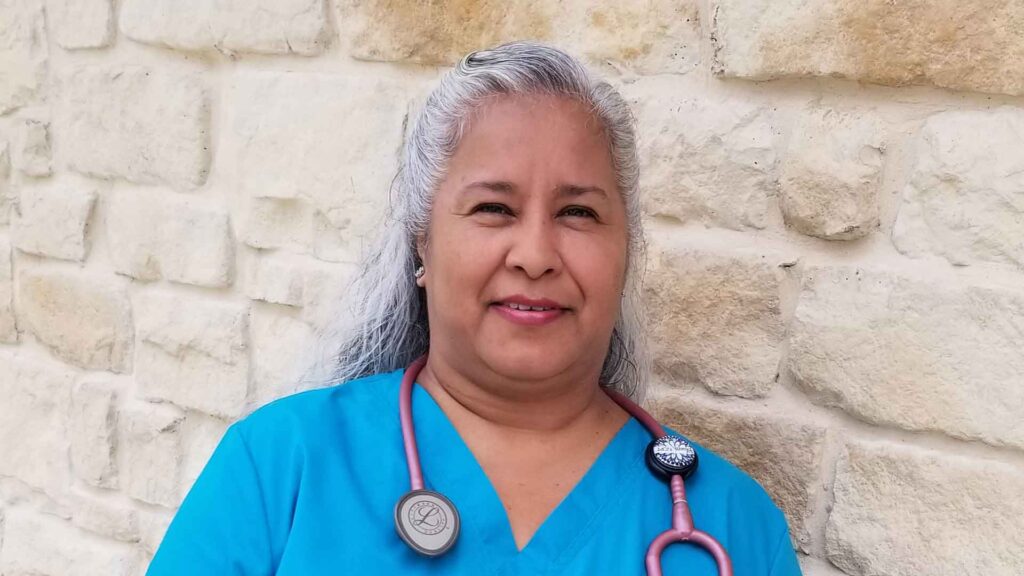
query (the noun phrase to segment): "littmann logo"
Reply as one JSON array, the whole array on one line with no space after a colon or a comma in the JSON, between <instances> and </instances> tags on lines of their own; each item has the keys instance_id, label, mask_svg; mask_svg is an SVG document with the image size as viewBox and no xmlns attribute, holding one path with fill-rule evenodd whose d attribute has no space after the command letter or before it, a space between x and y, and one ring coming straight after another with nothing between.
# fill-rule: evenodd
<instances>
[{"instance_id":1,"label":"littmann logo","mask_svg":"<svg viewBox=\"0 0 1024 576\"><path fill-rule=\"evenodd\" d=\"M443 510L436 504L427 500L421 500L409 508L408 515L408 519L410 524L413 529L425 535L433 535L443 531L447 523L447 519Z\"/></svg>"}]
</instances>

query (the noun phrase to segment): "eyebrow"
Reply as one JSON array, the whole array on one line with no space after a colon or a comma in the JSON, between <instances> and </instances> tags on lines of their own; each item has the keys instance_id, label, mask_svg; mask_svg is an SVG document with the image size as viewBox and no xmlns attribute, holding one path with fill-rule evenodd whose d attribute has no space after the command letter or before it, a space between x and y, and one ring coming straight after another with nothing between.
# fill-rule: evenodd
<instances>
[{"instance_id":1,"label":"eyebrow","mask_svg":"<svg viewBox=\"0 0 1024 576\"><path fill-rule=\"evenodd\" d=\"M556 190L559 197L576 197L591 193L595 193L607 199L608 195L602 188L595 186L583 186L571 184L563 184L556 187ZM463 188L463 193L475 188L481 188L492 191L505 194L510 194L514 193L516 188L514 184L506 181L478 181L469 184Z\"/></svg>"}]
</instances>

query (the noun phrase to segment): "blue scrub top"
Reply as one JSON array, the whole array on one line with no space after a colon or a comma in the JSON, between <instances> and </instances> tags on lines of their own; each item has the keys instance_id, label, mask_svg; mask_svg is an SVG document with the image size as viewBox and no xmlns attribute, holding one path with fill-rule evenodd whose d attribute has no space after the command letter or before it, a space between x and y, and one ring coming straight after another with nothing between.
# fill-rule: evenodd
<instances>
[{"instance_id":1,"label":"blue scrub top","mask_svg":"<svg viewBox=\"0 0 1024 576\"><path fill-rule=\"evenodd\" d=\"M570 494L555 508L522 551L517 550L504 508L494 488L446 415L421 386L413 387L413 414L425 483L450 498L460 511L462 526L458 541L445 555L430 559L413 552L396 533L393 516L394 504L410 489L398 417L399 388L404 369L278 399L230 426L175 516L147 572L149 576L193 574L306 576L328 574L616 575L645 575L644 555L652 539L671 525L671 497L666 483L647 470L643 452L652 438L640 422L631 418L614 437ZM731 554L736 576L798 576L800 572L784 517L758 483L716 454L696 445L701 465L686 484L695 525L718 539ZM717 574L712 557L693 544L672 544L662 556L665 576L709 576Z\"/></svg>"}]
</instances>

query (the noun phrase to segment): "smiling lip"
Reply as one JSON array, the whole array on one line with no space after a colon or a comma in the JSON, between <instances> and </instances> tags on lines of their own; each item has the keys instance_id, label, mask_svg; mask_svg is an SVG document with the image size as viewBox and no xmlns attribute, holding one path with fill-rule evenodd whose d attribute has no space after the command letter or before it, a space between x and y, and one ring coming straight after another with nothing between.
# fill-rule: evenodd
<instances>
[{"instance_id":1,"label":"smiling lip","mask_svg":"<svg viewBox=\"0 0 1024 576\"><path fill-rule=\"evenodd\" d=\"M563 307L557 302L547 299L533 299L520 295L514 295L496 302L492 303L491 307L504 318L514 323L529 326L537 326L546 324L557 319L567 312L568 308ZM549 308L548 310L520 310L512 308L508 304L513 304L525 306Z\"/></svg>"}]
</instances>

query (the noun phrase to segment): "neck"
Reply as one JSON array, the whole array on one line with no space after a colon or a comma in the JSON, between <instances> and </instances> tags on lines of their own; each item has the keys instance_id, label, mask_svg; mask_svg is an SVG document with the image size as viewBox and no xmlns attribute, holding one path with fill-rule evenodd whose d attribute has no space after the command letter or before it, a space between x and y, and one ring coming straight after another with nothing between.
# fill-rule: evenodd
<instances>
[{"instance_id":1,"label":"neck","mask_svg":"<svg viewBox=\"0 0 1024 576\"><path fill-rule=\"evenodd\" d=\"M417 380L454 421L491 425L511 432L548 434L580 427L599 426L603 423L615 426L620 425L627 416L600 388L598 381L599 372L569 371L543 381L525 381L509 378L485 369L460 370L446 361L442 354L431 353Z\"/></svg>"}]
</instances>

